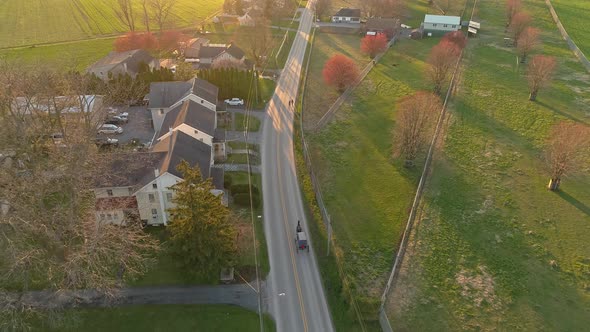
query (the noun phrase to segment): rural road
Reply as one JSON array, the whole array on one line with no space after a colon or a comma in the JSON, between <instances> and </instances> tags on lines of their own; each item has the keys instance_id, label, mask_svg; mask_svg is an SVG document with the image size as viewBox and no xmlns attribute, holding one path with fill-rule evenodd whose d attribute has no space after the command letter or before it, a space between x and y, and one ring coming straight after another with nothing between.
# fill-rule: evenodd
<instances>
[{"instance_id":1,"label":"rural road","mask_svg":"<svg viewBox=\"0 0 590 332\"><path fill-rule=\"evenodd\" d=\"M294 240L297 221L301 220L303 230L309 233L295 167L293 144L293 107L289 105L289 100L296 100L298 91L302 67L312 22L311 6L314 1L309 1L307 7L302 13L299 28L284 69L279 80L274 94L267 107L268 116L263 126L261 151L262 157L262 177L264 208L264 226L271 268L268 278L264 303L275 320L278 331L314 331L329 332L334 330L312 246L312 252L297 252Z\"/></svg>"}]
</instances>

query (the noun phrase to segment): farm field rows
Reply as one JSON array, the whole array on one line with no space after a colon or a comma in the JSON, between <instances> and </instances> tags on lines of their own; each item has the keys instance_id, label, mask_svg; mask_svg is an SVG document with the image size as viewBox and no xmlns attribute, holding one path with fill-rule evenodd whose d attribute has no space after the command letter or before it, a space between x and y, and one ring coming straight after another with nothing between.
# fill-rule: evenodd
<instances>
[{"instance_id":1,"label":"farm field rows","mask_svg":"<svg viewBox=\"0 0 590 332\"><path fill-rule=\"evenodd\" d=\"M21 0L17 1L0 1L0 48L85 39L100 36L121 33L128 29L118 21L110 1L92 0L50 0L46 1L30 0ZM194 27L206 17L221 9L222 0L178 0L169 20L176 23L168 28L179 28ZM146 30L139 16L136 20L137 30ZM134 9L138 15L140 8L138 0L136 0Z\"/></svg>"},{"instance_id":2,"label":"farm field rows","mask_svg":"<svg viewBox=\"0 0 590 332\"><path fill-rule=\"evenodd\" d=\"M590 16L590 1L582 0L552 0L551 2L567 32L577 45L588 58L590 55L590 28L588 25L588 19Z\"/></svg>"}]
</instances>

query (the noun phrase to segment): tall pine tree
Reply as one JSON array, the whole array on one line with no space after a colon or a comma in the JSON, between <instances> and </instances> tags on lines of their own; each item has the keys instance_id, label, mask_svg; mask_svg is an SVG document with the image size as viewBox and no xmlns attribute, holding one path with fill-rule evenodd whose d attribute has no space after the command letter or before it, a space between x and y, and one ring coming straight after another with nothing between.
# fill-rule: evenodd
<instances>
[{"instance_id":1,"label":"tall pine tree","mask_svg":"<svg viewBox=\"0 0 590 332\"><path fill-rule=\"evenodd\" d=\"M214 274L224 268L232 265L237 251L236 241L237 237L237 231L231 219L229 209L222 204L221 199L210 192L214 188L210 179L203 180L198 167L191 168L185 160L177 168L183 175L183 181L176 184L172 187L175 194L173 201L177 206L169 210L171 217L169 228L173 252L180 258L187 272L195 276L208 276Z\"/></svg>"}]
</instances>

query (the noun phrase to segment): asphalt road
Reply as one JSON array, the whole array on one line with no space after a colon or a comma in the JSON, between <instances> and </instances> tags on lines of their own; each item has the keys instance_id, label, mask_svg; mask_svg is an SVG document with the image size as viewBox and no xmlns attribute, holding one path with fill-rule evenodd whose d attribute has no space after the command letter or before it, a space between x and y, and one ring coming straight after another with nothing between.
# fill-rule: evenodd
<instances>
[{"instance_id":1,"label":"asphalt road","mask_svg":"<svg viewBox=\"0 0 590 332\"><path fill-rule=\"evenodd\" d=\"M313 253L313 243L311 247L312 252L298 252L294 240L297 221L301 220L303 230L309 233L295 168L293 145L293 109L288 100L296 100L302 67L312 22L311 6L314 1L308 1L308 7L302 13L300 26L285 67L279 80L274 94L267 108L268 117L263 126L261 150L262 156L262 176L264 207L264 224L271 269L268 277L264 303L276 322L278 331L314 331L329 332L334 330L319 273L317 262Z\"/></svg>"}]
</instances>

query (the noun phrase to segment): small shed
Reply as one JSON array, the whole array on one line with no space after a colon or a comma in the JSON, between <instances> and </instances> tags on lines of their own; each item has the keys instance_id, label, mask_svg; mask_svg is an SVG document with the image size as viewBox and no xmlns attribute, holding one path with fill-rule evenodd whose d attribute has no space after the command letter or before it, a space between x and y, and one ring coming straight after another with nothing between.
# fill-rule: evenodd
<instances>
[{"instance_id":1,"label":"small shed","mask_svg":"<svg viewBox=\"0 0 590 332\"><path fill-rule=\"evenodd\" d=\"M461 21L460 17L456 16L432 15L425 15L423 24L422 24L424 32L429 33L436 34L440 35L449 32L456 31L461 29Z\"/></svg>"}]
</instances>

